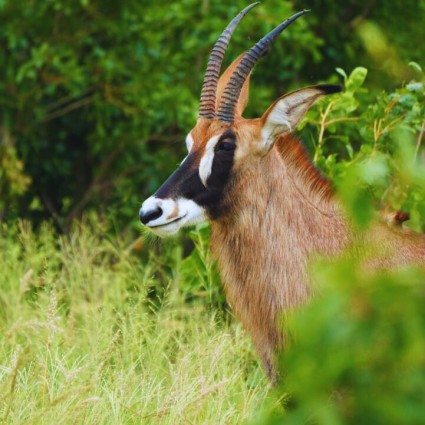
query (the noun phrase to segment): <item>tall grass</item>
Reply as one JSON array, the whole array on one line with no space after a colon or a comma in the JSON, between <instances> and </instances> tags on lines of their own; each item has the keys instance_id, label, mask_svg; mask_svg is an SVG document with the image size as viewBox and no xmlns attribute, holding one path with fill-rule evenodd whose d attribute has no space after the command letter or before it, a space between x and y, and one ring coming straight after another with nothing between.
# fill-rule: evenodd
<instances>
[{"instance_id":1,"label":"tall grass","mask_svg":"<svg viewBox=\"0 0 425 425\"><path fill-rule=\"evenodd\" d=\"M109 238L103 227L92 220L74 227L69 236L58 236L48 224L35 233L28 223L22 222L13 227L2 226L0 237L0 383L0 421L9 424L178 424L183 423L222 424L238 424L251 417L266 398L269 386L257 362L248 337L237 324L229 323L204 307L203 303L188 305L178 283L179 275L167 272L165 265L152 255L145 259L134 254L122 240ZM178 252L171 252L166 261L180 262ZM153 291L158 279L162 280L163 291ZM178 270L177 264L168 264L169 269Z\"/></svg>"}]
</instances>

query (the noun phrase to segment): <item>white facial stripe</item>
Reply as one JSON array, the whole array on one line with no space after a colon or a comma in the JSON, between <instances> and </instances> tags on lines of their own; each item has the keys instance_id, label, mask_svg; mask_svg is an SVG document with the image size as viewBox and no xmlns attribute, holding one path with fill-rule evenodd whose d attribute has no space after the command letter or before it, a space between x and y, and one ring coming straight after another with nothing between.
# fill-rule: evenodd
<instances>
[{"instance_id":1,"label":"white facial stripe","mask_svg":"<svg viewBox=\"0 0 425 425\"><path fill-rule=\"evenodd\" d=\"M163 212L160 217L150 221L147 224L155 234L162 237L169 236L178 232L183 227L203 222L207 220L206 210L193 201L185 198L178 198L177 200L169 199L162 199L151 196L142 205L141 211L146 213L159 207Z\"/></svg>"},{"instance_id":2,"label":"white facial stripe","mask_svg":"<svg viewBox=\"0 0 425 425\"><path fill-rule=\"evenodd\" d=\"M185 141L188 153L191 151L194 143L193 139L190 133L186 136L186 137ZM184 163L188 156L188 155L182 160L180 165Z\"/></svg>"},{"instance_id":3,"label":"white facial stripe","mask_svg":"<svg viewBox=\"0 0 425 425\"><path fill-rule=\"evenodd\" d=\"M189 133L186 138L185 143L186 141L186 145L188 152L190 152L193 146L193 144L194 142L192 137L190 133Z\"/></svg>"},{"instance_id":4,"label":"white facial stripe","mask_svg":"<svg viewBox=\"0 0 425 425\"><path fill-rule=\"evenodd\" d=\"M199 175L202 182L205 187L207 187L207 180L211 174L213 161L214 157L214 150L217 143L219 139L219 136L214 136L208 141L206 145L204 154L201 159L199 167Z\"/></svg>"}]
</instances>

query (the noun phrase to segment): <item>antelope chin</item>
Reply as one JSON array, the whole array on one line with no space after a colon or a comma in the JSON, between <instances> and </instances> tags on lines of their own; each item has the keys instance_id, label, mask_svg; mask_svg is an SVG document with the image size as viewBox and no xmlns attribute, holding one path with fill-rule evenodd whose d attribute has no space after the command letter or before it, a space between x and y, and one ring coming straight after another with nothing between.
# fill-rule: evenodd
<instances>
[{"instance_id":1,"label":"antelope chin","mask_svg":"<svg viewBox=\"0 0 425 425\"><path fill-rule=\"evenodd\" d=\"M171 236L175 234L183 227L184 227L184 223L183 220L185 219L186 215L177 218L167 223L155 225L148 225L149 229L155 234L160 237L164 237Z\"/></svg>"},{"instance_id":2,"label":"antelope chin","mask_svg":"<svg viewBox=\"0 0 425 425\"><path fill-rule=\"evenodd\" d=\"M164 213L159 217L145 225L155 234L160 237L167 237L176 234L181 228L201 223L207 220L206 212L205 209L193 201L185 198L178 198L177 200L167 199L162 199L151 197L143 204L142 208L149 208L151 204L159 205Z\"/></svg>"}]
</instances>

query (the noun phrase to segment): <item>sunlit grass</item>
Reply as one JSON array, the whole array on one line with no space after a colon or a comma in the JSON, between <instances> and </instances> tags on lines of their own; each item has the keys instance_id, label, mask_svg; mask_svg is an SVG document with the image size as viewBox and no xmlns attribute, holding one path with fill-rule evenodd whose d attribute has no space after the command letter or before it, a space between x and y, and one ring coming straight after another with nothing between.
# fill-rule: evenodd
<instances>
[{"instance_id":1,"label":"sunlit grass","mask_svg":"<svg viewBox=\"0 0 425 425\"><path fill-rule=\"evenodd\" d=\"M18 228L3 227L0 238L0 270L0 422L11 424L157 424L195 423L200 424L238 424L255 415L267 395L268 384L254 354L248 337L237 324L228 324L201 304L188 305L177 282L177 277L161 271L154 259L144 260L125 249L123 242L110 239L102 227L89 224L76 226L68 237L58 237L49 226L44 226L35 234L28 224L21 223ZM158 283L159 275L166 289L159 300L150 301L152 286Z\"/></svg>"}]
</instances>

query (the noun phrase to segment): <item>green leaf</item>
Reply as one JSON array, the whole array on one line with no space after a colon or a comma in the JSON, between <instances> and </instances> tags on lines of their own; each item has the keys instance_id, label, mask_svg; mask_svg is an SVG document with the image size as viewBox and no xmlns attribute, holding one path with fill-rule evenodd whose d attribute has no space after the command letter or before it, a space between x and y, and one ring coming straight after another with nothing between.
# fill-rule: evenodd
<instances>
[{"instance_id":1,"label":"green leaf","mask_svg":"<svg viewBox=\"0 0 425 425\"><path fill-rule=\"evenodd\" d=\"M346 90L351 91L357 91L363 84L366 78L368 72L366 68L362 67L356 67L351 73L347 80L346 81Z\"/></svg>"}]
</instances>

